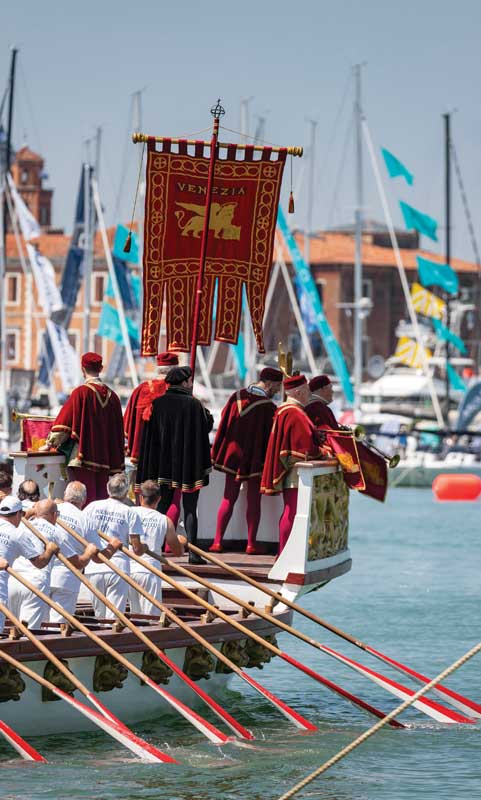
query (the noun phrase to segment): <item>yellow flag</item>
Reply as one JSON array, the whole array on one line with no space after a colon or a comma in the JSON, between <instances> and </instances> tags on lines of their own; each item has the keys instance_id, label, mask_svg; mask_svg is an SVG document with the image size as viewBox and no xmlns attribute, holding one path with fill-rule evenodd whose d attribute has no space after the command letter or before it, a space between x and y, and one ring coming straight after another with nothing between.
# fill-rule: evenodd
<instances>
[{"instance_id":1,"label":"yellow flag","mask_svg":"<svg viewBox=\"0 0 481 800\"><path fill-rule=\"evenodd\" d=\"M402 363L415 368L420 368L423 366L421 348L416 341L407 337L400 337L397 346L394 356L399 359ZM432 357L432 352L428 349L424 347L424 351L427 361Z\"/></svg>"},{"instance_id":2,"label":"yellow flag","mask_svg":"<svg viewBox=\"0 0 481 800\"><path fill-rule=\"evenodd\" d=\"M416 282L412 284L411 291L411 297L415 311L416 311L426 316L438 319L442 319L445 309L445 302Z\"/></svg>"}]
</instances>

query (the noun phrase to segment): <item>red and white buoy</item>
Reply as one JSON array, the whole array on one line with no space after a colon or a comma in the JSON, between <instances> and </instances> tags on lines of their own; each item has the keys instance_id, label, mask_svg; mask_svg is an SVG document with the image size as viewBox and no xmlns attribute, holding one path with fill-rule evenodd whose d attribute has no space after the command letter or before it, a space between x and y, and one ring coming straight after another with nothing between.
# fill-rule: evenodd
<instances>
[{"instance_id":1,"label":"red and white buoy","mask_svg":"<svg viewBox=\"0 0 481 800\"><path fill-rule=\"evenodd\" d=\"M436 476L432 484L432 488L437 500L442 501L476 501L481 495L481 477L474 474L443 474Z\"/></svg>"}]
</instances>

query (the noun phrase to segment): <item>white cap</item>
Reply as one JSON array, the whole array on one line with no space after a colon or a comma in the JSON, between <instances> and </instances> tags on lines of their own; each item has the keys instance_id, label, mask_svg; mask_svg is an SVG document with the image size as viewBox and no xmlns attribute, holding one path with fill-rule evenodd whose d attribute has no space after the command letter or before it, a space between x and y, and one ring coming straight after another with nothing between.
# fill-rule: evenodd
<instances>
[{"instance_id":1,"label":"white cap","mask_svg":"<svg viewBox=\"0 0 481 800\"><path fill-rule=\"evenodd\" d=\"M0 501L0 515L5 516L14 514L22 510L22 503L19 498L13 495L9 495L4 497Z\"/></svg>"}]
</instances>

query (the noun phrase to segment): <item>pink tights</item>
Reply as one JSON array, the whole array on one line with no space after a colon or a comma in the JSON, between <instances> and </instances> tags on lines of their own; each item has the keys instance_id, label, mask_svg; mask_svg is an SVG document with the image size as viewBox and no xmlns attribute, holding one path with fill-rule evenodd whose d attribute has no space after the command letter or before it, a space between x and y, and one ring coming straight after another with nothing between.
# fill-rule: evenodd
<instances>
[{"instance_id":1,"label":"pink tights","mask_svg":"<svg viewBox=\"0 0 481 800\"><path fill-rule=\"evenodd\" d=\"M285 488L283 491L284 508L279 523L279 554L282 552L289 538L293 525L297 508L298 488Z\"/></svg>"},{"instance_id":2,"label":"pink tights","mask_svg":"<svg viewBox=\"0 0 481 800\"><path fill-rule=\"evenodd\" d=\"M216 532L215 537L214 544L220 546L226 529L231 518L235 504L238 498L241 485L241 481L236 481L234 476L230 474L226 474L225 481L224 496L218 511ZM260 519L261 509L260 476L251 478L247 482L247 508L246 513L248 540L248 546L255 546L256 537Z\"/></svg>"}]
</instances>

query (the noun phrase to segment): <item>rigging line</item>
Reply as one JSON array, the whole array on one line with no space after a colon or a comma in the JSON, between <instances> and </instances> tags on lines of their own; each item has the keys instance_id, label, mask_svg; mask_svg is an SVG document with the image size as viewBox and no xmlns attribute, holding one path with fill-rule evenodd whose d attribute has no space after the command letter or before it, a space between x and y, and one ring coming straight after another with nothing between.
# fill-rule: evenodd
<instances>
[{"instance_id":1,"label":"rigging line","mask_svg":"<svg viewBox=\"0 0 481 800\"><path fill-rule=\"evenodd\" d=\"M333 213L337 208L338 197L340 185L346 163L346 156L351 137L354 120L354 114L352 114L350 118L349 123L346 130L346 134L341 155L341 159L336 179L335 188L333 198L329 212L327 224L327 228L331 227Z\"/></svg>"},{"instance_id":2,"label":"rigging line","mask_svg":"<svg viewBox=\"0 0 481 800\"><path fill-rule=\"evenodd\" d=\"M350 68L347 78L338 109L334 122L331 134L323 161L318 171L319 183L320 184L328 163L332 147L335 140L340 119L344 111L352 80L352 71Z\"/></svg>"},{"instance_id":3,"label":"rigging line","mask_svg":"<svg viewBox=\"0 0 481 800\"><path fill-rule=\"evenodd\" d=\"M269 141L259 137L252 136L252 141L258 141L269 146L282 147L282 145L275 143ZM220 129L230 132L245 138L246 134L236 130L232 129L226 127L221 125Z\"/></svg>"},{"instance_id":4,"label":"rigging line","mask_svg":"<svg viewBox=\"0 0 481 800\"><path fill-rule=\"evenodd\" d=\"M134 94L132 94L130 98L130 102L128 120L124 142L124 147L122 157L120 177L117 192L114 191L115 199L115 204L113 214L112 224L115 224L118 219L120 211L121 198L123 194L127 172L128 162L128 153L131 142L130 134L132 129L134 101Z\"/></svg>"},{"instance_id":5,"label":"rigging line","mask_svg":"<svg viewBox=\"0 0 481 800\"><path fill-rule=\"evenodd\" d=\"M23 67L23 63L20 53L19 55L18 62L20 79L25 97L25 101L30 119L36 143L39 149L40 153L44 153L43 145L38 126L36 122L36 118L28 84L25 71Z\"/></svg>"},{"instance_id":6,"label":"rigging line","mask_svg":"<svg viewBox=\"0 0 481 800\"><path fill-rule=\"evenodd\" d=\"M456 149L452 137L450 138L450 145L456 174L460 190L462 201L472 245L475 258L478 269L481 270L481 259L471 214L466 193L461 171Z\"/></svg>"}]
</instances>

